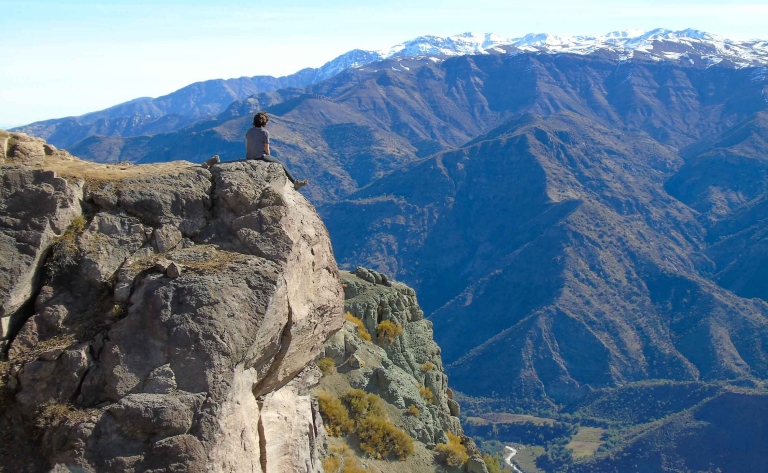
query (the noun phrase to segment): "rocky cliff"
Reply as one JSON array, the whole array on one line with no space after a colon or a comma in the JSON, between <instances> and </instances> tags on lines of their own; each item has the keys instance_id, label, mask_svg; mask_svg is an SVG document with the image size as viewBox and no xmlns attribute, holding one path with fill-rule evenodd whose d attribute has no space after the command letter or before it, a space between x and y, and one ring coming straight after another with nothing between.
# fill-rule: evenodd
<instances>
[{"instance_id":1,"label":"rocky cliff","mask_svg":"<svg viewBox=\"0 0 768 473\"><path fill-rule=\"evenodd\" d=\"M321 352L325 340L343 324L342 287L326 229L311 205L289 184L279 166L260 162L231 162L207 169L184 162L142 166L98 165L82 161L27 135L1 133L0 140L0 311L2 330L1 471L54 471L253 472L322 471L319 459L324 431L308 391L320 375L311 363Z\"/></svg>"},{"instance_id":2,"label":"rocky cliff","mask_svg":"<svg viewBox=\"0 0 768 473\"><path fill-rule=\"evenodd\" d=\"M315 394L329 393L343 398L350 389L358 389L379 397L386 409L386 417L416 441L413 455L403 461L384 461L361 455L361 463L367 471L388 472L404 472L467 471L471 473L488 472L472 440L464 436L458 417L459 406L449 388L443 366L440 348L433 339L432 322L425 319L417 301L415 291L403 283L392 281L378 272L358 267L354 273L342 271L341 276L344 289L347 318L342 328L326 342L323 351L324 361L333 360L334 368L325 370L325 374L314 390ZM448 433L460 436L470 457L462 468L451 468L435 450L436 444L449 442ZM331 448L346 444L357 447L357 440L353 434L344 438L331 438ZM382 324L389 322L398 328L389 339L382 334Z\"/></svg>"}]
</instances>

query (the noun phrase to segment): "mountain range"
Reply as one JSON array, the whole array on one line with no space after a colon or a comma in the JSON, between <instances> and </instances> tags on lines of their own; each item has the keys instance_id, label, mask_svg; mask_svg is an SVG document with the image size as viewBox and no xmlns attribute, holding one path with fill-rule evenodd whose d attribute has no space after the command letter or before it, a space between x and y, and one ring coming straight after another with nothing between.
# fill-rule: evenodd
<instances>
[{"instance_id":1,"label":"mountain range","mask_svg":"<svg viewBox=\"0 0 768 473\"><path fill-rule=\"evenodd\" d=\"M451 38L423 37L383 53L359 52L357 63L305 87L275 89L235 100L218 113L169 132L137 136L86 136L68 148L73 154L98 161L160 162L181 159L200 162L217 153L226 161L243 157L243 136L255 111L268 110L276 154L296 173L312 180L304 192L317 205L332 238L335 256L342 267L367 266L413 286L433 327L453 386L466 397L499 409L584 414L589 422L617 422L590 413L595 403L619 391L630 411L649 398L666 399L654 388L660 382L671 395L691 384L721 390L674 409L661 400L650 415L634 418L617 456L596 457L587 471L633 471L638 458L647 458L647 471L708 471L733 465L717 455L696 456L695 444L728 445L715 431L738 432L726 410L747 405L763 413L768 375L768 243L768 84L764 41L735 42L694 30L616 33L597 38L529 37L524 44L490 35L462 35ZM766 438L759 421L741 429ZM759 454L748 465L765 464ZM699 468L703 457L715 465Z\"/></svg>"},{"instance_id":2,"label":"mountain range","mask_svg":"<svg viewBox=\"0 0 768 473\"><path fill-rule=\"evenodd\" d=\"M760 40L733 40L693 29L674 31L660 28L648 31L632 30L616 31L600 36L560 36L545 34L530 34L517 38L504 38L498 35L466 33L450 37L422 36L381 51L354 49L317 68L307 68L284 77L260 76L213 80L195 83L164 96L156 98L140 98L99 111L80 116L41 121L12 129L41 137L60 147L68 147L91 136L112 136L127 137L171 132L221 113L233 102L259 93L294 87L299 88L318 83L348 69L361 67L384 59L428 56L438 60L448 57L472 54L517 54L525 52L551 54L599 54L621 60L637 57L660 61L686 61L704 67L722 63L734 67L768 64L768 42Z\"/></svg>"}]
</instances>

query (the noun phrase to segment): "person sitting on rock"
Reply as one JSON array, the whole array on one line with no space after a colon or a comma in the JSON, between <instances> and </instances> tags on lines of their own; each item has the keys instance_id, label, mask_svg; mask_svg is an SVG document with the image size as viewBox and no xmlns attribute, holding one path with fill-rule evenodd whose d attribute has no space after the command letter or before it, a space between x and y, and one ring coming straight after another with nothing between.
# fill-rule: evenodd
<instances>
[{"instance_id":1,"label":"person sitting on rock","mask_svg":"<svg viewBox=\"0 0 768 473\"><path fill-rule=\"evenodd\" d=\"M264 128L269 120L269 116L263 111L256 114L253 119L253 127L246 134L246 160L259 160L281 164L285 173L289 180L293 183L296 190L306 185L308 180L296 180L280 161L270 155L269 136L269 132Z\"/></svg>"}]
</instances>

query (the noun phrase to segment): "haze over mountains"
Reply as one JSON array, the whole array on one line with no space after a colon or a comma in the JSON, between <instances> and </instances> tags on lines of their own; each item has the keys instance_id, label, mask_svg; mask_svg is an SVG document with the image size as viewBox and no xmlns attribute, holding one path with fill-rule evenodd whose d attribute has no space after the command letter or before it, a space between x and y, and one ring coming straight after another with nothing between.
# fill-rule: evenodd
<instances>
[{"instance_id":1,"label":"haze over mountains","mask_svg":"<svg viewBox=\"0 0 768 473\"><path fill-rule=\"evenodd\" d=\"M656 30L646 33L617 32L599 38L535 36L510 41L491 35L462 35L451 38L423 37L383 53L359 52L327 79L308 79L307 87L276 89L238 98L211 117L202 112L186 126L169 125L167 132L141 136L118 126L112 136L98 136L78 118L68 130L59 120L47 124L51 140L70 139L72 154L99 161L153 162L186 159L199 162L217 153L225 160L243 157L243 137L256 110L267 109L276 152L301 176L312 179L305 192L319 207L341 266L367 265L412 285L433 325L453 386L465 394L512 406L582 412L595 397L620 390L631 406L648 383L666 382L675 389L694 384L725 390L682 406L674 424L655 425L628 442L629 460L608 460L585 471L629 471L640 452L644 455L674 435L691 437L698 418L739 431L715 406L755 405L763 413L768 372L768 231L768 85L765 41L735 42L693 30L678 32ZM696 472L690 447L680 448L675 457L684 467L666 465L663 447L648 465ZM203 109L204 99L195 98L185 110ZM107 127L122 118L103 118L99 123ZM743 399L727 390L750 389ZM653 422L662 417L656 412L639 422ZM758 454L747 465L765 465ZM705 428L708 441L717 436Z\"/></svg>"}]
</instances>

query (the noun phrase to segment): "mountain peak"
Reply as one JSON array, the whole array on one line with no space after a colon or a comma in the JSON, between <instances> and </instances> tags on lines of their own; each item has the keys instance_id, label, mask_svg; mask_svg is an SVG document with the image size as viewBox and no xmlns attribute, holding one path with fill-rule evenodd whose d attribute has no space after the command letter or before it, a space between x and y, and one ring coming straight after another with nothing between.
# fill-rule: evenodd
<instances>
[{"instance_id":1,"label":"mountain peak","mask_svg":"<svg viewBox=\"0 0 768 473\"><path fill-rule=\"evenodd\" d=\"M485 50L499 45L508 44L509 41L494 33L478 33L466 32L455 36L443 37L429 35L423 36L395 45L385 53L383 57L423 56L428 55L443 56L449 56L473 54L483 54Z\"/></svg>"},{"instance_id":2,"label":"mountain peak","mask_svg":"<svg viewBox=\"0 0 768 473\"><path fill-rule=\"evenodd\" d=\"M768 48L765 41L755 40L748 42L733 40L692 28L677 30L657 28L650 30L629 29L614 31L599 36L562 36L545 33L531 33L515 38L507 38L494 33L484 33L466 32L446 37L430 35L421 36L398 44L386 50L376 51L366 51L371 62L392 57L447 56L512 52L518 50L551 54L567 53L584 55L600 51L607 51L623 59L633 57L637 51L654 60L677 60L685 53L698 55L709 65L720 64L724 59L737 68L768 63ZM681 46L669 45L675 42ZM342 59L345 55L328 64ZM364 60L357 65L364 65Z\"/></svg>"}]
</instances>

